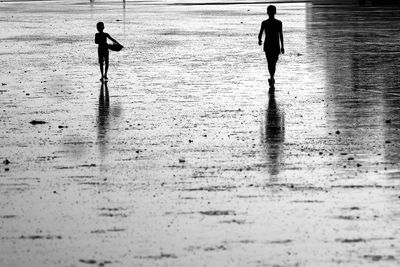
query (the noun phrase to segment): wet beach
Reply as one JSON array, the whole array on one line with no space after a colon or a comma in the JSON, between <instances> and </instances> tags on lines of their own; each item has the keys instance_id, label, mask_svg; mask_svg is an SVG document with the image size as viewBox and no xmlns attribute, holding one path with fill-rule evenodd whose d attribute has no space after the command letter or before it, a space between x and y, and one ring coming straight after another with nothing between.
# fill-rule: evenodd
<instances>
[{"instance_id":1,"label":"wet beach","mask_svg":"<svg viewBox=\"0 0 400 267\"><path fill-rule=\"evenodd\" d=\"M268 94L268 75L265 55L256 40L260 24L267 17L264 3L220 4L208 5L194 1L131 1L76 1L0 2L1 47L0 98L0 266L360 266L399 266L400 262L400 96L399 9L395 7L365 7L354 5L320 5L309 3L277 3L277 18L283 21L286 54L280 56L277 68L275 95ZM121 52L110 52L109 82L101 85L94 37L98 20L105 22L105 31L126 46Z\"/></svg>"}]
</instances>

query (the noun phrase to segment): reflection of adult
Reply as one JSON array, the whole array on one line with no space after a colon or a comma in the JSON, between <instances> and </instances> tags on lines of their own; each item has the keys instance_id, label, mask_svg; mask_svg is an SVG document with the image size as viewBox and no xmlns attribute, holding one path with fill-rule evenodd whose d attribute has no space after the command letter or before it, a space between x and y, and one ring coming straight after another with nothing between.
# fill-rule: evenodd
<instances>
[{"instance_id":1,"label":"reflection of adult","mask_svg":"<svg viewBox=\"0 0 400 267\"><path fill-rule=\"evenodd\" d=\"M270 94L267 111L266 116L266 141L270 143L277 143L282 142L284 138L283 133L284 135L284 119L282 114L279 110L275 99L275 95L274 94Z\"/></svg>"},{"instance_id":2,"label":"reflection of adult","mask_svg":"<svg viewBox=\"0 0 400 267\"><path fill-rule=\"evenodd\" d=\"M259 45L262 45L262 38L263 32L265 32L264 51L265 52L268 64L268 69L271 77L267 80L272 88L275 82L274 77L276 68L276 64L280 53L284 54L284 46L282 28L282 21L275 19L276 7L270 4L267 9L268 19L262 22L260 30L258 37Z\"/></svg>"},{"instance_id":3,"label":"reflection of adult","mask_svg":"<svg viewBox=\"0 0 400 267\"><path fill-rule=\"evenodd\" d=\"M265 130L265 135L264 140L266 147L267 159L269 167L269 173L272 175L277 175L280 170L281 161L283 158L283 144L285 137L285 127L284 114L280 111L276 102L273 92L269 97L268 107L266 111Z\"/></svg>"}]
</instances>

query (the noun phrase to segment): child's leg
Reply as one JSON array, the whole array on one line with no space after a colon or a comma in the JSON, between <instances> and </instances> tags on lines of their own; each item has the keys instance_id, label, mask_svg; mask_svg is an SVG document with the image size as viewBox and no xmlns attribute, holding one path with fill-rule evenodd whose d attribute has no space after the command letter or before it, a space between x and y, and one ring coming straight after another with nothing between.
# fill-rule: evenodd
<instances>
[{"instance_id":1,"label":"child's leg","mask_svg":"<svg viewBox=\"0 0 400 267\"><path fill-rule=\"evenodd\" d=\"M107 78L107 76L109 64L109 57L108 50L105 56L105 73L104 78L108 79Z\"/></svg>"},{"instance_id":2,"label":"child's leg","mask_svg":"<svg viewBox=\"0 0 400 267\"><path fill-rule=\"evenodd\" d=\"M100 68L101 76L101 80L103 77L103 56L100 50L98 50L98 60Z\"/></svg>"},{"instance_id":3,"label":"child's leg","mask_svg":"<svg viewBox=\"0 0 400 267\"><path fill-rule=\"evenodd\" d=\"M99 60L100 70L101 74L101 78L103 78L103 61L101 60Z\"/></svg>"},{"instance_id":4,"label":"child's leg","mask_svg":"<svg viewBox=\"0 0 400 267\"><path fill-rule=\"evenodd\" d=\"M105 73L104 77L107 78L107 75L109 64L108 60L105 60Z\"/></svg>"}]
</instances>

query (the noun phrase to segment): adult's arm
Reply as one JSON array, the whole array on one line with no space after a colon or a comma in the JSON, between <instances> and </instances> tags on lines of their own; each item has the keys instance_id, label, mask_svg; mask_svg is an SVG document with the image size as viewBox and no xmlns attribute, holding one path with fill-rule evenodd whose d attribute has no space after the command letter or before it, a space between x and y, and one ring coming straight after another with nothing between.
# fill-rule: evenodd
<instances>
[{"instance_id":1,"label":"adult's arm","mask_svg":"<svg viewBox=\"0 0 400 267\"><path fill-rule=\"evenodd\" d=\"M262 45L262 37L264 29L264 23L261 23L260 32L259 30L258 39L258 44L261 45Z\"/></svg>"},{"instance_id":2,"label":"adult's arm","mask_svg":"<svg viewBox=\"0 0 400 267\"><path fill-rule=\"evenodd\" d=\"M284 42L283 35L282 24L281 22L279 36L280 36L281 46L281 53L284 54Z\"/></svg>"}]
</instances>

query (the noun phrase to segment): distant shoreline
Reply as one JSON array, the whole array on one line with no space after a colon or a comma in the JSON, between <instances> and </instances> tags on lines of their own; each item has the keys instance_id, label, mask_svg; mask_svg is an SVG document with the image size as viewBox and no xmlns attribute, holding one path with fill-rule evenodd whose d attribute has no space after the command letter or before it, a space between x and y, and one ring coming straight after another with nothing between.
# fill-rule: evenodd
<instances>
[{"instance_id":1,"label":"distant shoreline","mask_svg":"<svg viewBox=\"0 0 400 267\"><path fill-rule=\"evenodd\" d=\"M236 1L232 0L222 1L203 1L191 2L187 0L183 0L181 1L177 0L173 1L153 0L146 1L138 0L140 1L130 0L126 0L125 3L156 2L177 5L177 4L184 5L191 5L195 4L200 5L207 5L230 4L251 4L284 3L307 3L311 2L322 3L329 3L333 4L338 3L348 3L352 1L357 3L357 0L352 0L348 1L342 0L284 0L279 0L267 1L269 0L254 1L248 0L250 1L240 0ZM59 0L0 0L0 3L6 3L29 2L63 2L67 3L71 1ZM114 3L123 2L123 0L95 0L92 2L89 0L77 0L71 3L75 2L90 3L98 3L102 4L107 3Z\"/></svg>"},{"instance_id":2,"label":"distant shoreline","mask_svg":"<svg viewBox=\"0 0 400 267\"><path fill-rule=\"evenodd\" d=\"M274 4L307 3L311 3L319 5L359 5L359 4L368 6L395 5L400 5L400 1L398 2L394 0L274 0L270 1L266 0L256 1L248 0L250 1L242 0L235 1L233 0L220 1L216 0L200 1L181 0L183 1L175 0L125 0L125 4L139 4L148 3L154 5L188 6L215 5L245 5ZM42 2L52 3L75 4L118 4L123 2L123 0L77 0L73 1L59 0L0 0L0 3L19 3Z\"/></svg>"}]
</instances>

